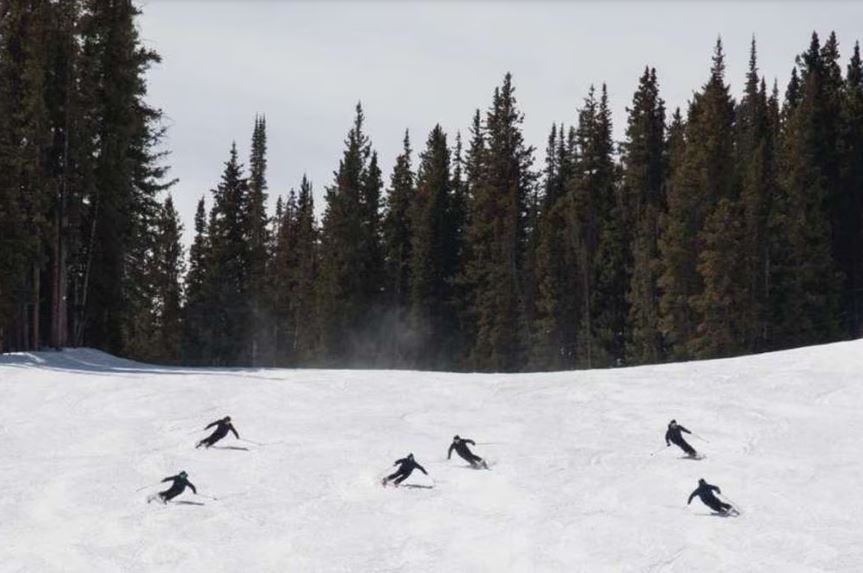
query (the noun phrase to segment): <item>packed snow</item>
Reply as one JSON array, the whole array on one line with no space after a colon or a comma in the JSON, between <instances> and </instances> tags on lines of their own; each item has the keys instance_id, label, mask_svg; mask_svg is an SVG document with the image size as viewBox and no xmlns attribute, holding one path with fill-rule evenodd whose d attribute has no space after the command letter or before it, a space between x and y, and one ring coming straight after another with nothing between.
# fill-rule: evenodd
<instances>
[{"instance_id":1,"label":"packed snow","mask_svg":"<svg viewBox=\"0 0 863 573\"><path fill-rule=\"evenodd\" d=\"M5 572L102 571L106 572L463 571L863 571L863 501L855 492L862 474L863 340L743 358L623 369L514 375L381 371L174 368L143 365L86 349L0 356L0 570ZM739 517L718 516L697 500L685 502L703 476L742 511ZM395 460L412 452L431 475L416 472L404 483L428 487L380 487ZM699 436L686 438L707 458L693 461L663 441L666 425L672 417ZM146 503L147 496L167 487L158 480L185 470L200 495L187 490L172 503ZM475 470L457 456L445 460L453 434L476 440L475 452L493 464L490 470ZM242 440L230 434L212 449L194 449L208 423L230 414Z\"/></svg>"}]
</instances>

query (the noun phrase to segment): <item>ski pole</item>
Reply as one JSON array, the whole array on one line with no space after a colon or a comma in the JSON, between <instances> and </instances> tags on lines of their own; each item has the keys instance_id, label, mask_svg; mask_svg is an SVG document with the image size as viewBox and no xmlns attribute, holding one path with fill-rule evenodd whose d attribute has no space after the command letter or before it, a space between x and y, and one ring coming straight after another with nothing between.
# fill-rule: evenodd
<instances>
[{"instance_id":1,"label":"ski pole","mask_svg":"<svg viewBox=\"0 0 863 573\"><path fill-rule=\"evenodd\" d=\"M149 484L141 487L135 490L136 493L148 488L157 486L162 482L158 482L158 483Z\"/></svg>"},{"instance_id":2,"label":"ski pole","mask_svg":"<svg viewBox=\"0 0 863 573\"><path fill-rule=\"evenodd\" d=\"M204 497L204 498L216 501L218 501L218 498L204 494L196 494L200 497Z\"/></svg>"},{"instance_id":3,"label":"ski pole","mask_svg":"<svg viewBox=\"0 0 863 573\"><path fill-rule=\"evenodd\" d=\"M258 442L255 441L242 438L239 438L240 441L248 442L249 443L260 446L264 446L266 444Z\"/></svg>"},{"instance_id":4,"label":"ski pole","mask_svg":"<svg viewBox=\"0 0 863 573\"><path fill-rule=\"evenodd\" d=\"M698 434L697 433L693 433L692 435L697 438L707 443L711 443L706 439L702 437Z\"/></svg>"},{"instance_id":5,"label":"ski pole","mask_svg":"<svg viewBox=\"0 0 863 573\"><path fill-rule=\"evenodd\" d=\"M661 452L667 448L668 446L661 448L651 453L650 454L651 457Z\"/></svg>"}]
</instances>

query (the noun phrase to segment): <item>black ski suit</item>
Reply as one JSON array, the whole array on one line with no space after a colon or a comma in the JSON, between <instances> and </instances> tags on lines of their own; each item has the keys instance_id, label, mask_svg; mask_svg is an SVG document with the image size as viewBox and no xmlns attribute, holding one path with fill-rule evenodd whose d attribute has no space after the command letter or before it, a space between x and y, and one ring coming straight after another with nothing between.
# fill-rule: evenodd
<instances>
[{"instance_id":1,"label":"black ski suit","mask_svg":"<svg viewBox=\"0 0 863 573\"><path fill-rule=\"evenodd\" d=\"M698 496L702 502L716 512L726 512L733 507L729 504L725 503L716 498L713 493L714 491L721 494L721 489L717 486L704 482L699 484L698 488L690 494L687 504L688 506L694 497Z\"/></svg>"},{"instance_id":2,"label":"black ski suit","mask_svg":"<svg viewBox=\"0 0 863 573\"><path fill-rule=\"evenodd\" d=\"M695 456L698 454L691 445L686 442L682 435L683 432L691 434L689 430L678 424L676 425L669 425L668 429L665 436L665 440L668 446L673 443L681 448L688 456Z\"/></svg>"},{"instance_id":3,"label":"black ski suit","mask_svg":"<svg viewBox=\"0 0 863 573\"><path fill-rule=\"evenodd\" d=\"M454 440L449 448L447 460L451 459L451 455L454 449L457 454L472 465L480 465L484 464L483 459L471 452L467 446L467 444L475 445L475 441L468 439L460 438L459 440Z\"/></svg>"},{"instance_id":4,"label":"black ski suit","mask_svg":"<svg viewBox=\"0 0 863 573\"><path fill-rule=\"evenodd\" d=\"M188 487L197 495L196 487L186 478L177 475L164 478L162 482L174 481L173 482L170 488L158 494L162 501L165 502L170 500L179 495Z\"/></svg>"},{"instance_id":5,"label":"black ski suit","mask_svg":"<svg viewBox=\"0 0 863 573\"><path fill-rule=\"evenodd\" d=\"M202 445L208 448L215 444L227 435L229 431L235 435L237 439L240 439L238 434L231 422L222 419L214 422L205 427L205 430L210 428L216 426L215 431L209 436L200 441L196 446L196 449Z\"/></svg>"},{"instance_id":6,"label":"black ski suit","mask_svg":"<svg viewBox=\"0 0 863 573\"><path fill-rule=\"evenodd\" d=\"M428 476L427 471L411 457L407 457L397 460L393 465L399 465L399 468L393 473L385 478L384 483L393 480L396 485L400 484L403 481L410 476L414 469L418 469Z\"/></svg>"}]
</instances>

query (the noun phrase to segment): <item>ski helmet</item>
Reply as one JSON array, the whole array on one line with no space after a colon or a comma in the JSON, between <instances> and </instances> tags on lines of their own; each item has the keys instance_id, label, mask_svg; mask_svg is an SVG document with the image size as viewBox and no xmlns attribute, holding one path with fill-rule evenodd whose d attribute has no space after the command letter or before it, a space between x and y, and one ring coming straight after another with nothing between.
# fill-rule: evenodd
<instances>
[{"instance_id":1,"label":"ski helmet","mask_svg":"<svg viewBox=\"0 0 863 573\"><path fill-rule=\"evenodd\" d=\"M453 438L454 442L455 441L461 440L460 439L459 435L455 435Z\"/></svg>"},{"instance_id":2,"label":"ski helmet","mask_svg":"<svg viewBox=\"0 0 863 573\"><path fill-rule=\"evenodd\" d=\"M672 419L669 424L670 425L676 425L677 423L675 419Z\"/></svg>"},{"instance_id":3,"label":"ski helmet","mask_svg":"<svg viewBox=\"0 0 863 573\"><path fill-rule=\"evenodd\" d=\"M186 478L188 474L184 471L182 471L178 474L179 476L179 477L184 479Z\"/></svg>"},{"instance_id":4,"label":"ski helmet","mask_svg":"<svg viewBox=\"0 0 863 573\"><path fill-rule=\"evenodd\" d=\"M706 483L706 481L702 478L700 478L698 482L700 486L701 485L705 485Z\"/></svg>"},{"instance_id":5,"label":"ski helmet","mask_svg":"<svg viewBox=\"0 0 863 573\"><path fill-rule=\"evenodd\" d=\"M224 419L225 422L231 422L231 418L230 416L226 416Z\"/></svg>"},{"instance_id":6,"label":"ski helmet","mask_svg":"<svg viewBox=\"0 0 863 573\"><path fill-rule=\"evenodd\" d=\"M412 460L414 457L412 453L409 453L408 458Z\"/></svg>"}]
</instances>

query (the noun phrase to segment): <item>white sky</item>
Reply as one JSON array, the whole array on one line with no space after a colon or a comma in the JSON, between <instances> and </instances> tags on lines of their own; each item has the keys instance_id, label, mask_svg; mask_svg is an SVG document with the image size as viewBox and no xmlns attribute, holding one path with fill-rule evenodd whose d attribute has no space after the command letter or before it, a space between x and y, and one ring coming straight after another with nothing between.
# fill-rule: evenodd
<instances>
[{"instance_id":1,"label":"white sky","mask_svg":"<svg viewBox=\"0 0 863 573\"><path fill-rule=\"evenodd\" d=\"M669 108L682 107L707 78L714 41L721 34L726 51L727 78L736 97L743 87L751 35L756 35L760 69L770 84L777 77L782 94L796 55L805 50L813 29L824 39L832 29L838 34L844 69L855 40L863 37L863 3L845 2L602 2L457 2L453 1L321 2L148 0L140 3L143 10L140 26L143 41L162 55L164 61L149 74L149 102L165 112L171 175L181 180L172 192L191 241L193 214L199 197L217 184L232 141L236 139L242 156L246 159L255 113L267 115L270 200L298 185L304 172L312 179L320 212L324 186L331 184L358 99L362 101L373 146L378 151L387 184L406 127L410 130L414 152L421 150L432 127L439 122L454 141L457 129L465 135L475 108L487 109L494 89L508 70L513 74L527 141L536 147L539 161L552 122L572 123L590 84L608 83L616 138L622 138L628 105L645 64L657 67L661 93Z\"/></svg>"}]
</instances>

